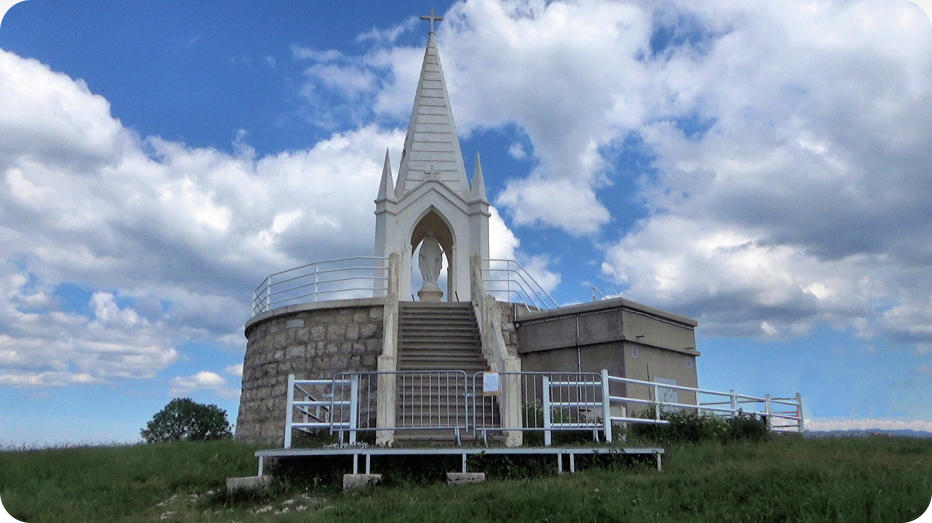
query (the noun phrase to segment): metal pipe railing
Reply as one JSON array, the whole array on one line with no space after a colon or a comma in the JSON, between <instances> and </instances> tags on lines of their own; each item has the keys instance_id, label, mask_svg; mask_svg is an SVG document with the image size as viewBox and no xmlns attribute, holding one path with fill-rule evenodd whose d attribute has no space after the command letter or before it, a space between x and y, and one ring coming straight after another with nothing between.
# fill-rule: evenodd
<instances>
[{"instance_id":1,"label":"metal pipe railing","mask_svg":"<svg viewBox=\"0 0 932 523\"><path fill-rule=\"evenodd\" d=\"M382 430L453 430L458 442L461 432L470 432L486 441L489 432L542 432L545 445L551 445L553 431L592 431L595 441L602 435L606 442L612 442L612 427L615 422L629 423L668 424L661 416L664 409L695 410L699 413L716 413L728 416L750 415L762 417L771 428L804 430L801 394L791 398L759 397L663 383L611 376L603 369L601 373L581 372L495 372L495 391L486 391L480 384L486 372L474 373L470 382L463 370L417 370L413 371L359 371L337 373L331 379L297 380L289 374L286 404L285 448L290 448L292 430L326 429L339 435L341 445L347 433L351 445L355 443L358 432ZM392 375L395 383L396 405L395 418L386 426L380 426L376 420L378 376ZM519 394L521 412L516 427L503 423L502 394ZM619 404L653 405L653 416L648 418L612 414L612 406ZM612 383L648 386L648 397L611 394ZM664 397L660 392L665 389L695 394L695 403L686 403ZM743 410L738 398L752 400L744 403L763 403L763 410ZM729 401L702 403L699 394L728 397ZM773 403L796 408L791 411L773 409ZM788 424L772 425L773 418L788 420ZM311 387L318 387L330 393L315 395ZM295 411L304 417L302 421L294 422Z\"/></svg>"},{"instance_id":2,"label":"metal pipe railing","mask_svg":"<svg viewBox=\"0 0 932 523\"><path fill-rule=\"evenodd\" d=\"M367 256L360 256L313 262L289 269L269 274L253 291L253 313L258 314L281 306L305 302L316 302L320 297L335 294L345 294L349 297L374 297L379 291L386 292L389 279L387 257Z\"/></svg>"},{"instance_id":3,"label":"metal pipe railing","mask_svg":"<svg viewBox=\"0 0 932 523\"><path fill-rule=\"evenodd\" d=\"M490 265L489 272L505 272L516 276L521 280L514 283L523 284L522 287L527 287L534 295L537 300L541 302L546 303L540 296L541 294L547 298L553 307L558 307L557 303L530 274L526 270L520 263L514 260L489 259ZM506 262L506 269L493 269L490 264L494 262ZM512 263L518 267L515 269L510 268Z\"/></svg>"},{"instance_id":4,"label":"metal pipe railing","mask_svg":"<svg viewBox=\"0 0 932 523\"><path fill-rule=\"evenodd\" d=\"M559 306L553 298L521 264L515 260L487 258L483 260L482 278L484 283L492 284L487 290L491 293L505 293L509 300L512 294L516 295L524 302L526 309L530 311L529 304L540 310L548 310ZM495 288L494 284L504 283L506 288ZM504 273L504 277L493 278L493 274ZM503 269L493 265L504 263Z\"/></svg>"}]
</instances>

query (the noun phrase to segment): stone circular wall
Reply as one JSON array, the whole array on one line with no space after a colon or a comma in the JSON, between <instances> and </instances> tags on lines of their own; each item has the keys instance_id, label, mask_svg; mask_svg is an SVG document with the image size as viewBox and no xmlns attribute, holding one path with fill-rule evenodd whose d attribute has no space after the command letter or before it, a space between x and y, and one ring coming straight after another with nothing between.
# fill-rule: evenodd
<instances>
[{"instance_id":1,"label":"stone circular wall","mask_svg":"<svg viewBox=\"0 0 932 523\"><path fill-rule=\"evenodd\" d=\"M244 360L240 403L236 429L236 438L247 442L264 442L279 446L283 443L287 374L294 374L297 379L315 379L330 378L336 373L346 371L377 371L377 360L382 350L383 328L383 299L357 299L304 304L280 308L257 315L246 323L245 334L248 341Z\"/></svg>"}]
</instances>

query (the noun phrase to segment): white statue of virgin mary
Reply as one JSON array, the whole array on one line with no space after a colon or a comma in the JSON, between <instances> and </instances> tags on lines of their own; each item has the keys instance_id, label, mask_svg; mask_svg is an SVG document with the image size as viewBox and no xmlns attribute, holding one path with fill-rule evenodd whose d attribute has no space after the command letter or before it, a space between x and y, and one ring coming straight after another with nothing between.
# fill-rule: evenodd
<instances>
[{"instance_id":1,"label":"white statue of virgin mary","mask_svg":"<svg viewBox=\"0 0 932 523\"><path fill-rule=\"evenodd\" d=\"M442 266L442 260L443 252L438 241L432 232L429 232L422 242L419 255L419 267L423 281L427 283L437 284Z\"/></svg>"}]
</instances>

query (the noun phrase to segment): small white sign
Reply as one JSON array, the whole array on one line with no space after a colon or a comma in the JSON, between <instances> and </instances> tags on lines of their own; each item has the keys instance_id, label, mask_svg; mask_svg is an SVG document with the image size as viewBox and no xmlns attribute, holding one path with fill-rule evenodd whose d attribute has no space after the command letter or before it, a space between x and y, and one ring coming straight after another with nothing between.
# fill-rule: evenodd
<instances>
[{"instance_id":1,"label":"small white sign","mask_svg":"<svg viewBox=\"0 0 932 523\"><path fill-rule=\"evenodd\" d=\"M487 396L492 395L497 395L500 393L499 380L499 374L497 373L485 372L487 373L483 373L483 394Z\"/></svg>"}]
</instances>

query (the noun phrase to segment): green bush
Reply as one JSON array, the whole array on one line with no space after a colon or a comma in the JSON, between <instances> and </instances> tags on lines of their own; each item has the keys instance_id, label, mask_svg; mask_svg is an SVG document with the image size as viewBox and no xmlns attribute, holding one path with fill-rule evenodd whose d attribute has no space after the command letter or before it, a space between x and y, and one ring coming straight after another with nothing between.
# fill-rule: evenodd
<instances>
[{"instance_id":1,"label":"green bush","mask_svg":"<svg viewBox=\"0 0 932 523\"><path fill-rule=\"evenodd\" d=\"M145 428L140 431L141 437L148 443L186 440L197 441L214 440L228 438L232 436L230 424L227 420L226 411L212 404L208 405L200 404L188 398L176 398L171 401L148 422Z\"/></svg>"},{"instance_id":2,"label":"green bush","mask_svg":"<svg viewBox=\"0 0 932 523\"><path fill-rule=\"evenodd\" d=\"M592 428L575 430L551 430L552 443L556 445L564 445L580 443L584 444L594 441ZM528 428L543 428L543 406L538 402L523 405L523 425ZM551 423L566 423L578 421L578 417L574 417L570 412L562 409L551 409ZM523 436L524 446L542 446L544 442L544 431L526 431ZM597 421L601 424L601 418Z\"/></svg>"},{"instance_id":3,"label":"green bush","mask_svg":"<svg viewBox=\"0 0 932 523\"><path fill-rule=\"evenodd\" d=\"M769 438L772 433L768 427L766 422L751 415L741 413L737 416L725 419L727 429L724 435L723 441L739 441L743 440L752 441L761 441Z\"/></svg>"},{"instance_id":4,"label":"green bush","mask_svg":"<svg viewBox=\"0 0 932 523\"><path fill-rule=\"evenodd\" d=\"M663 444L693 443L707 441L731 442L736 441L759 441L767 439L771 434L766 422L751 415L743 414L730 418L725 418L713 415L698 415L692 412L680 411L662 411L660 418L669 422L665 424L629 423L628 433L636 438ZM654 418L654 413L652 408L636 412L635 417L644 418Z\"/></svg>"}]
</instances>

